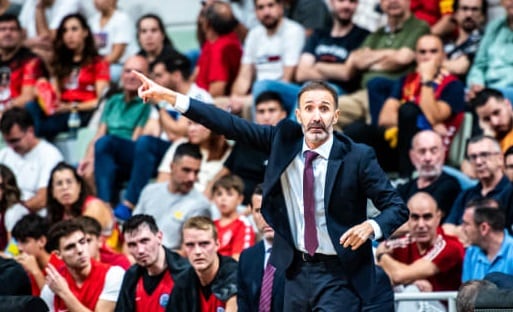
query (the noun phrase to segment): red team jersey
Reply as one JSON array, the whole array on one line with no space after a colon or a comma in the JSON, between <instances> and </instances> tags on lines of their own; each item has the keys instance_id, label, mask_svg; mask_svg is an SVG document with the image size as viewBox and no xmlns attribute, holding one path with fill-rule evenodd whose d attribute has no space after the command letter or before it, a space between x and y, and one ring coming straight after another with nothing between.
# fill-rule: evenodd
<instances>
[{"instance_id":1,"label":"red team jersey","mask_svg":"<svg viewBox=\"0 0 513 312\"><path fill-rule=\"evenodd\" d=\"M174 285L174 282L168 270L166 270L165 273L157 287L152 294L147 294L143 284L143 279L141 276L139 279L136 287L135 300L135 311L147 311L164 312L168 303L170 295Z\"/></svg>"},{"instance_id":2,"label":"red team jersey","mask_svg":"<svg viewBox=\"0 0 513 312\"><path fill-rule=\"evenodd\" d=\"M96 85L95 85L97 81L110 81L109 64L102 57L98 56L90 64L79 67L78 66L73 69L71 73L62 83L62 87L60 99L64 102L82 102L92 100L97 98Z\"/></svg>"},{"instance_id":3,"label":"red team jersey","mask_svg":"<svg viewBox=\"0 0 513 312\"><path fill-rule=\"evenodd\" d=\"M64 267L60 272L67 282L72 293L83 305L89 309L94 311L95 307L104 288L106 275L111 266L106 264L101 263L91 259L91 263L92 267L89 276L84 281L80 287L75 282L69 271ZM55 311L66 311L68 310L62 299L55 295L54 306Z\"/></svg>"},{"instance_id":4,"label":"red team jersey","mask_svg":"<svg viewBox=\"0 0 513 312\"><path fill-rule=\"evenodd\" d=\"M227 225L223 226L220 226L220 220L213 221L218 232L218 236L220 241L220 246L218 253L224 256L228 256L230 257L235 254L240 254L244 249L249 247L253 245L255 240L255 234L251 225L245 217L240 217L235 220Z\"/></svg>"},{"instance_id":5,"label":"red team jersey","mask_svg":"<svg viewBox=\"0 0 513 312\"><path fill-rule=\"evenodd\" d=\"M224 311L225 307L226 307L226 303L220 300L212 293L211 294L207 300L204 296L203 291L202 292L200 288L199 292L201 312L219 312Z\"/></svg>"},{"instance_id":6,"label":"red team jersey","mask_svg":"<svg viewBox=\"0 0 513 312\"><path fill-rule=\"evenodd\" d=\"M1 62L0 63L1 80L7 80L10 84L10 88L11 98L15 98L19 96L24 86L35 86L36 80L44 75L44 68L41 60L26 48L21 48L14 56L12 59Z\"/></svg>"},{"instance_id":7,"label":"red team jersey","mask_svg":"<svg viewBox=\"0 0 513 312\"><path fill-rule=\"evenodd\" d=\"M437 229L438 234L435 242L431 249L427 250L424 254L421 255L415 241L408 235L404 237L388 241L389 247L393 249L392 258L406 264L410 264L419 259L424 258L429 260L435 264L439 270L439 273L427 279L433 287L433 291L453 291L458 289L461 283L462 266L464 255L464 249L462 245L456 237L445 235L441 228Z\"/></svg>"}]
</instances>

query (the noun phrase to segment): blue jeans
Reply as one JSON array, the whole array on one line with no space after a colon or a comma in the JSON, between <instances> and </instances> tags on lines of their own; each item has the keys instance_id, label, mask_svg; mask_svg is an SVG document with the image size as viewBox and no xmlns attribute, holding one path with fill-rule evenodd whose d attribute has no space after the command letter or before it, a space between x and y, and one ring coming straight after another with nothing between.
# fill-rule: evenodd
<instances>
[{"instance_id":1,"label":"blue jeans","mask_svg":"<svg viewBox=\"0 0 513 312\"><path fill-rule=\"evenodd\" d=\"M119 193L121 189L121 184L129 178L129 174L133 164L135 147L135 142L126 139L111 135L105 135L97 140L95 144L94 159L94 174L98 197L103 200L114 205L118 202Z\"/></svg>"},{"instance_id":2,"label":"blue jeans","mask_svg":"<svg viewBox=\"0 0 513 312\"><path fill-rule=\"evenodd\" d=\"M165 153L171 144L171 142L162 140L156 137L150 136L140 136L135 143L135 153L128 183L125 194L125 199L136 206L142 190L150 180L153 177L157 174L158 167Z\"/></svg>"}]
</instances>

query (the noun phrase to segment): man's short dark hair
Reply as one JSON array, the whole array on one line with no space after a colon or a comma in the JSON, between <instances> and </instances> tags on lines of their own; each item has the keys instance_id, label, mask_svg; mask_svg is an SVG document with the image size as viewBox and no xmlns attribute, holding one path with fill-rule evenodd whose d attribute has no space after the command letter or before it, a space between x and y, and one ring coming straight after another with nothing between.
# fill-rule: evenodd
<instances>
[{"instance_id":1,"label":"man's short dark hair","mask_svg":"<svg viewBox=\"0 0 513 312\"><path fill-rule=\"evenodd\" d=\"M488 140L493 143L493 144L495 147L497 152L501 152L500 144L499 143L496 138L493 137L489 135L477 135L475 136L470 138L467 143L466 152L467 153L466 157L468 158L468 147L469 145L478 143L482 141Z\"/></svg>"},{"instance_id":2,"label":"man's short dark hair","mask_svg":"<svg viewBox=\"0 0 513 312\"><path fill-rule=\"evenodd\" d=\"M465 209L471 208L490 207L501 209L500 203L495 199L490 197L488 198L484 198L476 199L468 201L465 205Z\"/></svg>"},{"instance_id":3,"label":"man's short dark hair","mask_svg":"<svg viewBox=\"0 0 513 312\"><path fill-rule=\"evenodd\" d=\"M207 7L205 13L205 17L208 24L218 35L224 35L233 32L239 23L232 13L230 5L224 2L217 0Z\"/></svg>"},{"instance_id":4,"label":"man's short dark hair","mask_svg":"<svg viewBox=\"0 0 513 312\"><path fill-rule=\"evenodd\" d=\"M497 286L493 283L489 281L485 280L471 280L462 284L459 289L456 300L457 312L473 312L475 304L476 298L480 291L484 291L488 290L497 289Z\"/></svg>"},{"instance_id":5,"label":"man's short dark hair","mask_svg":"<svg viewBox=\"0 0 513 312\"><path fill-rule=\"evenodd\" d=\"M333 98L334 104L334 108L337 109L338 107L338 95L334 88L332 87L327 83L323 81L319 80L314 80L307 83L302 87L297 96L298 106L299 108L300 102L300 98L303 94L304 93L308 91L319 90L324 90L329 92Z\"/></svg>"},{"instance_id":6,"label":"man's short dark hair","mask_svg":"<svg viewBox=\"0 0 513 312\"><path fill-rule=\"evenodd\" d=\"M184 55L178 52L173 52L173 53L158 58L153 66L153 68L158 64L162 63L166 69L167 72L172 73L176 71L180 72L184 80L188 80L191 75L191 63L189 59Z\"/></svg>"},{"instance_id":7,"label":"man's short dark hair","mask_svg":"<svg viewBox=\"0 0 513 312\"><path fill-rule=\"evenodd\" d=\"M173 162L176 162L185 156L188 156L199 160L203 159L200 151L199 146L191 143L183 143L177 147L173 158Z\"/></svg>"},{"instance_id":8,"label":"man's short dark hair","mask_svg":"<svg viewBox=\"0 0 513 312\"><path fill-rule=\"evenodd\" d=\"M286 109L284 105L283 100L280 94L276 92L272 91L264 91L257 96L255 100L255 107L256 107L262 103L272 101L278 102L280 107L282 110L286 111Z\"/></svg>"},{"instance_id":9,"label":"man's short dark hair","mask_svg":"<svg viewBox=\"0 0 513 312\"><path fill-rule=\"evenodd\" d=\"M505 216L504 212L496 207L487 206L483 207L478 207L474 209L474 222L479 225L485 222L489 224L490 228L495 232L502 232L505 227Z\"/></svg>"},{"instance_id":10,"label":"man's short dark hair","mask_svg":"<svg viewBox=\"0 0 513 312\"><path fill-rule=\"evenodd\" d=\"M48 233L48 239L47 243L49 250L59 250L60 248L59 243L61 238L68 236L76 232L81 232L85 234L85 232L82 226L74 220L64 220L56 223L51 227Z\"/></svg>"},{"instance_id":11,"label":"man's short dark hair","mask_svg":"<svg viewBox=\"0 0 513 312\"><path fill-rule=\"evenodd\" d=\"M5 13L5 14L0 15L0 23L11 22L15 22L17 26L18 30L21 30L21 26L17 16L13 14L9 13Z\"/></svg>"},{"instance_id":12,"label":"man's short dark hair","mask_svg":"<svg viewBox=\"0 0 513 312\"><path fill-rule=\"evenodd\" d=\"M228 174L218 179L214 184L211 190L215 193L218 189L226 189L224 190L234 189L239 195L243 195L244 189L244 183L242 179L238 176L233 174Z\"/></svg>"},{"instance_id":13,"label":"man's short dark hair","mask_svg":"<svg viewBox=\"0 0 513 312\"><path fill-rule=\"evenodd\" d=\"M153 233L155 234L159 232L159 229L153 216L145 214L139 214L133 216L126 221L123 225L122 234L132 233L138 229L143 225L144 225L148 226L149 230Z\"/></svg>"},{"instance_id":14,"label":"man's short dark hair","mask_svg":"<svg viewBox=\"0 0 513 312\"><path fill-rule=\"evenodd\" d=\"M476 95L470 102L473 109L475 110L475 109L483 106L492 98L498 101L503 101L505 98L502 92L496 89L489 88L485 88L476 94Z\"/></svg>"},{"instance_id":15,"label":"man's short dark hair","mask_svg":"<svg viewBox=\"0 0 513 312\"><path fill-rule=\"evenodd\" d=\"M263 186L260 182L260 184L257 184L253 192L253 195L263 195Z\"/></svg>"},{"instance_id":16,"label":"man's short dark hair","mask_svg":"<svg viewBox=\"0 0 513 312\"><path fill-rule=\"evenodd\" d=\"M29 214L22 217L15 225L12 231L12 235L17 241L23 242L30 238L37 239L47 236L50 225L48 221L44 218L36 214Z\"/></svg>"},{"instance_id":17,"label":"man's short dark hair","mask_svg":"<svg viewBox=\"0 0 513 312\"><path fill-rule=\"evenodd\" d=\"M28 111L23 108L18 107L14 107L9 109L4 112L0 121L0 131L4 134L8 134L14 126L14 125L18 125L22 131L26 131L30 127L34 127L34 121L32 117Z\"/></svg>"},{"instance_id":18,"label":"man's short dark hair","mask_svg":"<svg viewBox=\"0 0 513 312\"><path fill-rule=\"evenodd\" d=\"M80 216L75 219L75 220L78 224L82 226L83 229L86 234L93 235L97 237L100 237L102 233L102 229L101 225L96 219L89 216Z\"/></svg>"},{"instance_id":19,"label":"man's short dark hair","mask_svg":"<svg viewBox=\"0 0 513 312\"><path fill-rule=\"evenodd\" d=\"M488 8L488 4L487 0L481 0L481 12L486 19ZM459 4L460 0L454 0L453 3L453 12L457 12L457 11L459 8Z\"/></svg>"}]
</instances>

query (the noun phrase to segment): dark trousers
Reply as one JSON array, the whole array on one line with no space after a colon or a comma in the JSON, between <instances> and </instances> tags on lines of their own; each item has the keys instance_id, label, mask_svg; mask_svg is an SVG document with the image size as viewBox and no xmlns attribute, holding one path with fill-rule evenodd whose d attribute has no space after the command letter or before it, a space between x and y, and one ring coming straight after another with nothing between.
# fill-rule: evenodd
<instances>
[{"instance_id":1,"label":"dark trousers","mask_svg":"<svg viewBox=\"0 0 513 312\"><path fill-rule=\"evenodd\" d=\"M284 311L302 312L317 311L343 311L352 312L361 311L361 307L362 303L360 298L352 288L345 273L343 271L339 261L305 262L296 259L290 272L287 276L285 283Z\"/></svg>"},{"instance_id":2,"label":"dark trousers","mask_svg":"<svg viewBox=\"0 0 513 312\"><path fill-rule=\"evenodd\" d=\"M368 81L366 86L368 91L369 103L369 109L371 117L371 124L377 127L379 115L383 106L385 102L391 95L395 80L383 77L377 77Z\"/></svg>"}]
</instances>

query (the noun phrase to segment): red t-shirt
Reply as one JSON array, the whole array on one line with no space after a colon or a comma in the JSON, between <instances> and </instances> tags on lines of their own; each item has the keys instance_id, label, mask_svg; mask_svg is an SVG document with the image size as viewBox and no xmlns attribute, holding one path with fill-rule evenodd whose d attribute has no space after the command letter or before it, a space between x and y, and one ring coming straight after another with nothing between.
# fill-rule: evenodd
<instances>
[{"instance_id":1,"label":"red t-shirt","mask_svg":"<svg viewBox=\"0 0 513 312\"><path fill-rule=\"evenodd\" d=\"M218 299L213 293L211 294L210 295L208 299L206 299L201 288L199 291L201 312L213 312L224 311L225 307L226 307L226 303Z\"/></svg>"},{"instance_id":2,"label":"red t-shirt","mask_svg":"<svg viewBox=\"0 0 513 312\"><path fill-rule=\"evenodd\" d=\"M105 245L104 245L100 247L100 262L114 266L118 266L122 267L125 271L131 266L131 264L127 257L123 254L118 253L114 251L107 246Z\"/></svg>"},{"instance_id":3,"label":"red t-shirt","mask_svg":"<svg viewBox=\"0 0 513 312\"><path fill-rule=\"evenodd\" d=\"M426 22L431 26L437 23L440 18L444 15L453 13L453 4L454 0L411 0L410 7L411 10L415 16L417 18Z\"/></svg>"},{"instance_id":4,"label":"red t-shirt","mask_svg":"<svg viewBox=\"0 0 513 312\"><path fill-rule=\"evenodd\" d=\"M406 264L410 264L421 258L427 259L434 263L439 270L439 273L426 279L433 285L433 291L453 291L458 289L461 283L462 269L464 254L464 247L456 237L445 235L441 228L437 228L437 236L434 245L422 255L420 253L416 243L409 235L395 240L391 240L386 243L393 249L392 257L396 260Z\"/></svg>"},{"instance_id":5,"label":"red t-shirt","mask_svg":"<svg viewBox=\"0 0 513 312\"><path fill-rule=\"evenodd\" d=\"M135 311L157 311L164 312L166 308L172 290L174 286L174 282L168 270L166 270L165 273L157 287L152 294L148 294L144 288L143 279L141 276L139 279L136 288L136 295L135 293L136 300L135 307Z\"/></svg>"},{"instance_id":6,"label":"red t-shirt","mask_svg":"<svg viewBox=\"0 0 513 312\"><path fill-rule=\"evenodd\" d=\"M220 220L213 221L218 232L218 236L220 240L220 247L218 251L219 254L230 257L235 254L240 254L244 249L253 245L255 240L255 234L251 225L247 220L247 219L241 216L225 226L220 226Z\"/></svg>"},{"instance_id":7,"label":"red t-shirt","mask_svg":"<svg viewBox=\"0 0 513 312\"><path fill-rule=\"evenodd\" d=\"M242 54L242 46L236 34L233 32L229 34L221 36L216 40L212 42L206 41L201 50L201 54L198 60L198 65L199 69L196 80L196 84L202 89L209 90L209 85L214 82L220 81L228 83L225 89L225 96L229 93L232 85L238 73Z\"/></svg>"},{"instance_id":8,"label":"red t-shirt","mask_svg":"<svg viewBox=\"0 0 513 312\"><path fill-rule=\"evenodd\" d=\"M38 78L41 78L44 74L44 69L42 61L26 48L21 48L14 56L12 59L4 61L0 61L1 76L0 77L1 80L7 79L10 83L10 88L11 98L15 98L19 96L24 86L34 86Z\"/></svg>"},{"instance_id":9,"label":"red t-shirt","mask_svg":"<svg viewBox=\"0 0 513 312\"><path fill-rule=\"evenodd\" d=\"M103 290L105 282L106 275L111 266L91 259L91 264L92 266L91 271L80 287L75 282L75 281L65 266L60 272L67 282L72 293L85 307L94 311L96 305ZM55 311L67 311L67 307L62 299L56 295L54 301L54 305Z\"/></svg>"},{"instance_id":10,"label":"red t-shirt","mask_svg":"<svg viewBox=\"0 0 513 312\"><path fill-rule=\"evenodd\" d=\"M53 252L50 254L49 263L51 264L58 270L62 270L65 266L64 262L60 259ZM33 297L34 296L40 296L41 289L39 288L35 279L33 275L28 273L31 284L32 292ZM46 275L46 270L44 269L43 268L42 272L45 277Z\"/></svg>"},{"instance_id":11,"label":"red t-shirt","mask_svg":"<svg viewBox=\"0 0 513 312\"><path fill-rule=\"evenodd\" d=\"M92 100L97 98L96 85L95 85L97 81L110 81L109 64L102 57L98 56L89 64L81 67L77 66L73 69L70 75L63 80L60 100L64 102L74 102L72 101L82 102Z\"/></svg>"}]
</instances>

